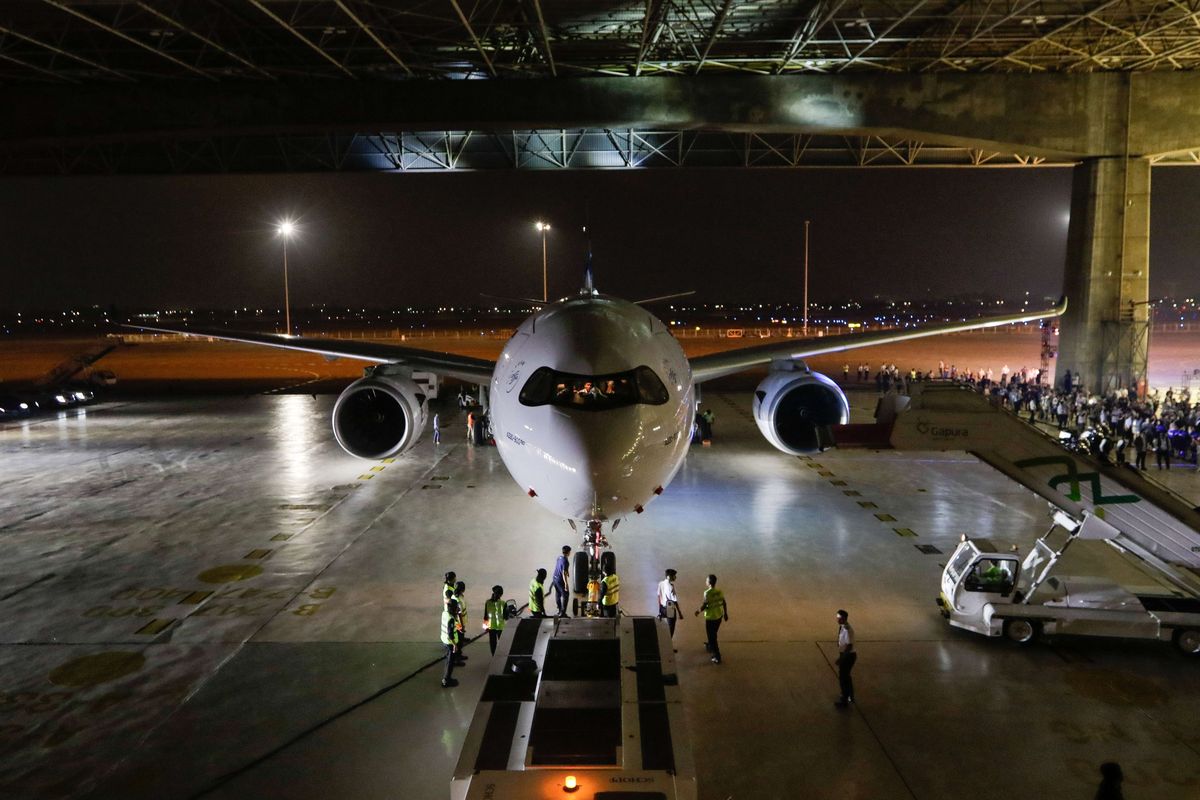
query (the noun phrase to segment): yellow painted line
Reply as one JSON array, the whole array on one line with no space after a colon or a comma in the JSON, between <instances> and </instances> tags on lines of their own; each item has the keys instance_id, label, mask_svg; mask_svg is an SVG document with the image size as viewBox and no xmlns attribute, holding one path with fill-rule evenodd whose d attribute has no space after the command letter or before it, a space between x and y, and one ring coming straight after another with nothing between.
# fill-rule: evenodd
<instances>
[{"instance_id":1,"label":"yellow painted line","mask_svg":"<svg viewBox=\"0 0 1200 800\"><path fill-rule=\"evenodd\" d=\"M856 490L843 490L843 494L850 497L854 497L861 496L860 492Z\"/></svg>"},{"instance_id":2,"label":"yellow painted line","mask_svg":"<svg viewBox=\"0 0 1200 800\"><path fill-rule=\"evenodd\" d=\"M837 486L847 486L847 482L844 480L832 480L830 485Z\"/></svg>"},{"instance_id":3,"label":"yellow painted line","mask_svg":"<svg viewBox=\"0 0 1200 800\"><path fill-rule=\"evenodd\" d=\"M358 475L358 480L369 480L373 478L375 476L372 474L364 474L359 476Z\"/></svg>"},{"instance_id":4,"label":"yellow painted line","mask_svg":"<svg viewBox=\"0 0 1200 800\"><path fill-rule=\"evenodd\" d=\"M916 537L919 535L909 528L894 528L894 530L899 536L906 537Z\"/></svg>"},{"instance_id":5,"label":"yellow painted line","mask_svg":"<svg viewBox=\"0 0 1200 800\"><path fill-rule=\"evenodd\" d=\"M395 463L396 458L386 458L381 460L381 463L386 464L390 464Z\"/></svg>"},{"instance_id":6,"label":"yellow painted line","mask_svg":"<svg viewBox=\"0 0 1200 800\"><path fill-rule=\"evenodd\" d=\"M136 632L139 635L155 635L162 632L174 624L175 619L154 619Z\"/></svg>"},{"instance_id":7,"label":"yellow painted line","mask_svg":"<svg viewBox=\"0 0 1200 800\"><path fill-rule=\"evenodd\" d=\"M817 473L821 477L833 477L836 475L832 471L826 470L822 470Z\"/></svg>"},{"instance_id":8,"label":"yellow painted line","mask_svg":"<svg viewBox=\"0 0 1200 800\"><path fill-rule=\"evenodd\" d=\"M271 541L286 541L291 538L291 534L278 534L272 537L271 536Z\"/></svg>"},{"instance_id":9,"label":"yellow painted line","mask_svg":"<svg viewBox=\"0 0 1200 800\"><path fill-rule=\"evenodd\" d=\"M264 558L270 554L273 551L269 549L254 549L244 556L245 559L260 559Z\"/></svg>"},{"instance_id":10,"label":"yellow painted line","mask_svg":"<svg viewBox=\"0 0 1200 800\"><path fill-rule=\"evenodd\" d=\"M807 467L820 470L820 469L824 469L823 465L816 462L811 462L806 465Z\"/></svg>"},{"instance_id":11,"label":"yellow painted line","mask_svg":"<svg viewBox=\"0 0 1200 800\"><path fill-rule=\"evenodd\" d=\"M858 504L863 508L877 508L877 506L874 502L868 501L858 501Z\"/></svg>"},{"instance_id":12,"label":"yellow painted line","mask_svg":"<svg viewBox=\"0 0 1200 800\"><path fill-rule=\"evenodd\" d=\"M189 594L180 600L178 604L199 604L214 593L210 591L196 591Z\"/></svg>"},{"instance_id":13,"label":"yellow painted line","mask_svg":"<svg viewBox=\"0 0 1200 800\"><path fill-rule=\"evenodd\" d=\"M892 521L897 521L892 515L884 513L876 513L875 516L881 521L889 522Z\"/></svg>"},{"instance_id":14,"label":"yellow painted line","mask_svg":"<svg viewBox=\"0 0 1200 800\"><path fill-rule=\"evenodd\" d=\"M375 466L370 468L372 473L373 472L381 472L387 468L384 466Z\"/></svg>"}]
</instances>

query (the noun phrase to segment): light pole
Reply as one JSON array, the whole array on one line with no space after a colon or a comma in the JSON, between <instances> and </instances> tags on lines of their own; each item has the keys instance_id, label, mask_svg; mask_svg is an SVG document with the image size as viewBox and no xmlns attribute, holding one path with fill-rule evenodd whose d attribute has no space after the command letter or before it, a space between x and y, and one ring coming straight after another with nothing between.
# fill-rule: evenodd
<instances>
[{"instance_id":1,"label":"light pole","mask_svg":"<svg viewBox=\"0 0 1200 800\"><path fill-rule=\"evenodd\" d=\"M547 234L551 227L549 223L538 220L535 224L536 229L541 232L543 248L543 301L548 302L547 256Z\"/></svg>"},{"instance_id":2,"label":"light pole","mask_svg":"<svg viewBox=\"0 0 1200 800\"><path fill-rule=\"evenodd\" d=\"M809 311L808 293L809 259L809 229L810 221L805 219L804 226L804 274L803 297L804 312L803 313L803 335L806 339L808 335Z\"/></svg>"},{"instance_id":3,"label":"light pole","mask_svg":"<svg viewBox=\"0 0 1200 800\"><path fill-rule=\"evenodd\" d=\"M285 334L291 335L292 331L290 323L290 303L288 281L287 248L288 241L295 231L295 224L289 219L284 219L278 224L276 229L277 233L283 240L283 261L284 277L285 299Z\"/></svg>"}]
</instances>

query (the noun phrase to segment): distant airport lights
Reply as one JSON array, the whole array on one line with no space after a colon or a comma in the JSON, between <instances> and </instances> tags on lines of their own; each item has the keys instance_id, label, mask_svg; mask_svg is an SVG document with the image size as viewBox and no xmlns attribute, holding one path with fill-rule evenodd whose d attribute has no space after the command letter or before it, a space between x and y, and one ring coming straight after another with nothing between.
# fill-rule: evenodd
<instances>
[{"instance_id":1,"label":"distant airport lights","mask_svg":"<svg viewBox=\"0 0 1200 800\"><path fill-rule=\"evenodd\" d=\"M548 302L547 256L547 235L551 228L550 223L538 220L535 224L535 228L541 233L543 248L543 301Z\"/></svg>"},{"instance_id":2,"label":"distant airport lights","mask_svg":"<svg viewBox=\"0 0 1200 800\"><path fill-rule=\"evenodd\" d=\"M285 335L292 335L292 330L290 322L290 302L288 280L287 243L297 230L295 223L291 219L285 218L276 225L277 235L283 239L283 262L285 297Z\"/></svg>"}]
</instances>

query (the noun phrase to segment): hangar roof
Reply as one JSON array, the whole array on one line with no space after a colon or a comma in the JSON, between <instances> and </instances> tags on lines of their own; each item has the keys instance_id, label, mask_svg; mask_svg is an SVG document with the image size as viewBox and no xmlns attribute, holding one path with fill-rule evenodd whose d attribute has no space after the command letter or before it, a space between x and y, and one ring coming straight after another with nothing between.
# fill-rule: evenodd
<instances>
[{"instance_id":1,"label":"hangar roof","mask_svg":"<svg viewBox=\"0 0 1200 800\"><path fill-rule=\"evenodd\" d=\"M0 5L0 82L180 81L307 78L401 80L756 73L919 72L952 70L973 72L1134 71L1193 69L1200 63L1200 4L1194 0L1081 2L962 0L821 0L644 0L613 2L594 0L111 0L8 0Z\"/></svg>"},{"instance_id":2,"label":"hangar roof","mask_svg":"<svg viewBox=\"0 0 1200 800\"><path fill-rule=\"evenodd\" d=\"M719 130L697 124L620 127L568 122L552 107L518 129L449 116L432 125L340 127L332 96L359 97L376 89L439 95L438 82L485 82L457 87L498 89L499 102L530 79L555 85L563 78L676 78L711 85L743 75L808 75L827 80L946 73L987 74L1080 73L1161 73L1194 70L1200 63L1200 0L1099 0L1091 2L964 0L498 0L5 0L0 3L0 101L8 103L10 130L0 133L0 174L52 174L355 170L549 169L711 166L1032 166L1056 163L1042 154L975 148L948 141L921 141L900 130L823 136L819 131ZM285 108L292 120L270 115L255 127L195 123L194 118L228 119L229 114L255 108ZM298 124L311 97L324 96L324 117L306 126ZM387 109L410 109L400 95L388 95ZM1200 152L1188 152L1175 161L1200 163ZM23 133L15 128L27 118L37 123ZM132 130L129 119L145 118L142 130Z\"/></svg>"}]
</instances>

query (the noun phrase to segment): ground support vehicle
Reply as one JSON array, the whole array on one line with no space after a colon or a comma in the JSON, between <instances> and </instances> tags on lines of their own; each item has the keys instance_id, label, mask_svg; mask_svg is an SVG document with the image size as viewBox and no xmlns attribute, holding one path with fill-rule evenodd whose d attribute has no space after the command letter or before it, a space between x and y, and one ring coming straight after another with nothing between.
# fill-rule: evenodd
<instances>
[{"instance_id":1,"label":"ground support vehicle","mask_svg":"<svg viewBox=\"0 0 1200 800\"><path fill-rule=\"evenodd\" d=\"M694 769L669 632L664 621L649 617L614 618L528 618L510 622L497 647L451 782L451 800L529 800L574 797L590 800L696 800Z\"/></svg>"},{"instance_id":2,"label":"ground support vehicle","mask_svg":"<svg viewBox=\"0 0 1200 800\"><path fill-rule=\"evenodd\" d=\"M942 573L938 606L951 625L988 636L1003 637L1021 644L1032 642L1040 635L1067 634L1169 640L1184 654L1200 656L1200 598L1188 588L1187 577L1159 574L1164 581L1144 586L1123 585L1096 578L1051 575L1071 544L1079 539L1103 540L1125 554L1138 558L1122 545L1122 533L1099 517L1086 512L1081 522L1061 511L1054 511L1054 524L1023 559L986 539L965 538L950 557ZM1151 572L1161 572L1163 566L1150 563Z\"/></svg>"}]
</instances>

